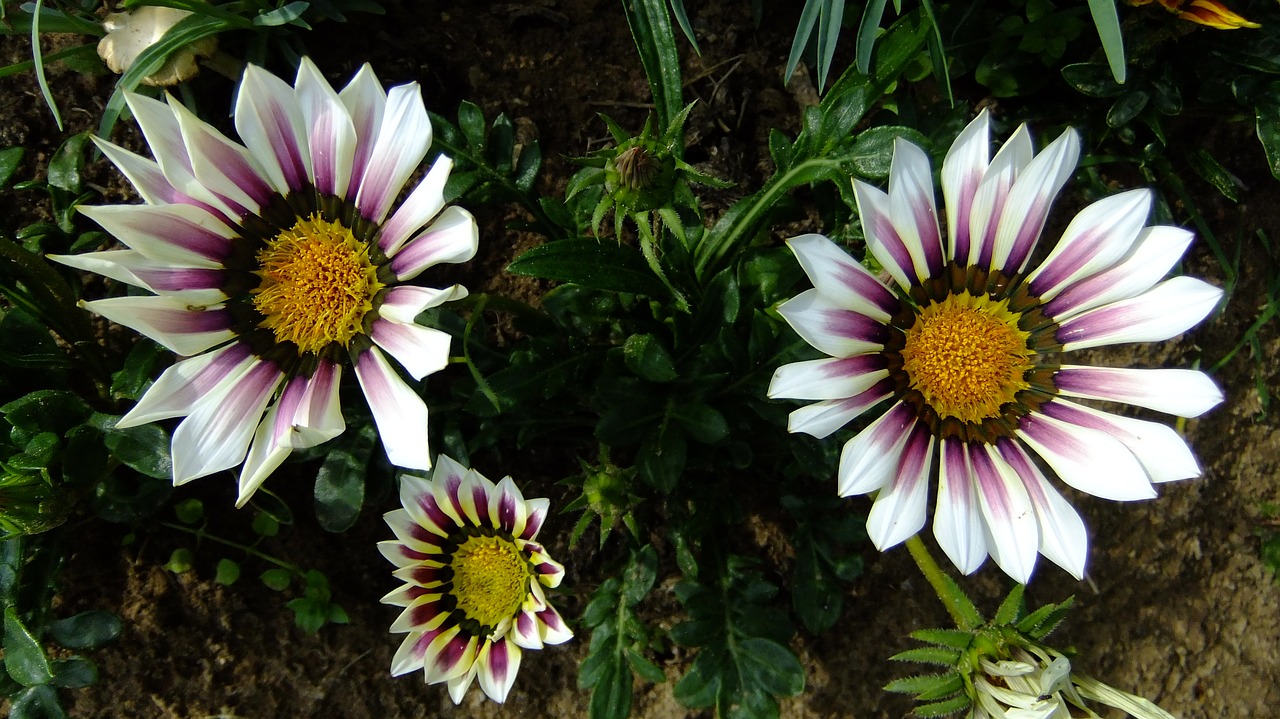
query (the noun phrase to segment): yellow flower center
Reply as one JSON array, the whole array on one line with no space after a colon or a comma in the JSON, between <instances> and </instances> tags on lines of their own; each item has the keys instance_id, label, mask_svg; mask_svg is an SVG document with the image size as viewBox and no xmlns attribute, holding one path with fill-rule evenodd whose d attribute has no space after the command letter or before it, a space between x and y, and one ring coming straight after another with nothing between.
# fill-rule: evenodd
<instances>
[{"instance_id":1,"label":"yellow flower center","mask_svg":"<svg viewBox=\"0 0 1280 719\"><path fill-rule=\"evenodd\" d=\"M905 347L900 351L911 385L942 418L951 417L974 424L997 416L1002 405L1013 400L1016 393L1029 387L1024 377L1034 355L1027 347L1028 333L1018 329L1018 315L1009 310L1005 301L997 301L964 292L933 303L921 310L914 324L906 333Z\"/></svg>"},{"instance_id":2,"label":"yellow flower center","mask_svg":"<svg viewBox=\"0 0 1280 719\"><path fill-rule=\"evenodd\" d=\"M342 223L325 220L313 213L270 240L257 255L261 282L253 292L253 304L264 318L259 326L273 330L278 342L293 342L301 353L317 352L332 343L346 345L355 336L363 332L363 318L373 308L372 299L385 286L377 278L376 269L369 260L367 243L360 241Z\"/></svg>"},{"instance_id":3,"label":"yellow flower center","mask_svg":"<svg viewBox=\"0 0 1280 719\"><path fill-rule=\"evenodd\" d=\"M455 597L458 607L467 617L486 627L495 628L505 619L513 618L528 595L532 572L530 566L513 541L499 537L478 536L469 538L454 551L450 563L453 573L451 594Z\"/></svg>"}]
</instances>

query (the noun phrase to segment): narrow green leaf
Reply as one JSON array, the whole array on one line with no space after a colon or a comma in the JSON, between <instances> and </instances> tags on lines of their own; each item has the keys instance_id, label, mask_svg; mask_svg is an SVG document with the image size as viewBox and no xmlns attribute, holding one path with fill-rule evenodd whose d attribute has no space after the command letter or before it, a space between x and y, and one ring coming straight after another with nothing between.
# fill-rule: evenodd
<instances>
[{"instance_id":1,"label":"narrow green leaf","mask_svg":"<svg viewBox=\"0 0 1280 719\"><path fill-rule=\"evenodd\" d=\"M826 0L819 17L817 52L819 89L820 94L824 89L834 57L842 24L845 0Z\"/></svg>"},{"instance_id":2,"label":"narrow green leaf","mask_svg":"<svg viewBox=\"0 0 1280 719\"><path fill-rule=\"evenodd\" d=\"M31 18L31 32L30 37L34 67L38 84L44 99L54 118L56 126L60 132L64 130L62 119L45 74L43 52L40 42L40 23L43 7L43 0L37 0Z\"/></svg>"},{"instance_id":3,"label":"narrow green leaf","mask_svg":"<svg viewBox=\"0 0 1280 719\"><path fill-rule=\"evenodd\" d=\"M963 687L959 674L954 671L944 673L924 675L895 679L884 687L885 691L918 695L924 698L937 698L954 692ZM940 695L938 693L943 687L956 685L954 689L947 691Z\"/></svg>"},{"instance_id":4,"label":"narrow green leaf","mask_svg":"<svg viewBox=\"0 0 1280 719\"><path fill-rule=\"evenodd\" d=\"M936 647L920 647L901 652L890 657L891 661L896 661L932 664L942 666L953 666L959 661L961 654L959 650Z\"/></svg>"},{"instance_id":5,"label":"narrow green leaf","mask_svg":"<svg viewBox=\"0 0 1280 719\"><path fill-rule=\"evenodd\" d=\"M308 2L297 1L289 3L283 6L270 11L260 13L252 18L253 25L263 27L274 27L292 23L310 29L306 22L295 23L310 6Z\"/></svg>"},{"instance_id":6,"label":"narrow green leaf","mask_svg":"<svg viewBox=\"0 0 1280 719\"><path fill-rule=\"evenodd\" d=\"M687 13L685 9L683 0L670 0L672 13L675 17L678 24L696 53L700 55L700 50L693 32Z\"/></svg>"},{"instance_id":7,"label":"narrow green leaf","mask_svg":"<svg viewBox=\"0 0 1280 719\"><path fill-rule=\"evenodd\" d=\"M1088 0L1090 12L1096 27L1114 79L1116 83L1123 84L1126 79L1126 65L1123 38L1116 8L1116 0Z\"/></svg>"},{"instance_id":8,"label":"narrow green leaf","mask_svg":"<svg viewBox=\"0 0 1280 719\"><path fill-rule=\"evenodd\" d=\"M1233 202L1239 202L1242 183L1204 147L1197 147L1187 154L1188 161L1199 176L1211 184L1225 197Z\"/></svg>"},{"instance_id":9,"label":"narrow green leaf","mask_svg":"<svg viewBox=\"0 0 1280 719\"><path fill-rule=\"evenodd\" d=\"M624 245L588 238L573 238L550 242L530 250L514 260L506 269L517 274L574 283L597 289L641 294L659 298L668 296L668 290L652 272L637 251Z\"/></svg>"},{"instance_id":10,"label":"narrow green leaf","mask_svg":"<svg viewBox=\"0 0 1280 719\"><path fill-rule=\"evenodd\" d=\"M1127 124L1139 115L1149 102L1150 97L1147 92L1140 90L1134 90L1119 96L1109 109L1106 116L1106 123L1113 128L1118 128Z\"/></svg>"},{"instance_id":11,"label":"narrow green leaf","mask_svg":"<svg viewBox=\"0 0 1280 719\"><path fill-rule=\"evenodd\" d=\"M1276 94L1280 89L1280 82L1273 82L1268 87L1268 91L1260 102L1255 106L1256 126L1256 133L1262 145L1271 172L1275 178L1280 179L1280 100Z\"/></svg>"},{"instance_id":12,"label":"narrow green leaf","mask_svg":"<svg viewBox=\"0 0 1280 719\"><path fill-rule=\"evenodd\" d=\"M623 0L630 29L640 55L653 97L658 126L664 130L670 126L683 107L681 71L678 53L667 7L667 0ZM683 141L675 146L677 156L682 155Z\"/></svg>"},{"instance_id":13,"label":"narrow green leaf","mask_svg":"<svg viewBox=\"0 0 1280 719\"><path fill-rule=\"evenodd\" d=\"M783 78L784 84L788 82L792 76L811 39L820 14L823 0L806 0L806 4L802 10L790 50Z\"/></svg>"},{"instance_id":14,"label":"narrow green leaf","mask_svg":"<svg viewBox=\"0 0 1280 719\"><path fill-rule=\"evenodd\" d=\"M9 676L20 684L28 687L48 683L53 677L52 670L40 644L20 619L15 608L11 606L5 609L3 648L4 652L4 665Z\"/></svg>"},{"instance_id":15,"label":"narrow green leaf","mask_svg":"<svg viewBox=\"0 0 1280 719\"><path fill-rule=\"evenodd\" d=\"M870 0L865 6L858 30L855 54L858 71L865 75L870 75L870 66L876 38L879 32L887 0Z\"/></svg>"},{"instance_id":16,"label":"narrow green leaf","mask_svg":"<svg viewBox=\"0 0 1280 719\"><path fill-rule=\"evenodd\" d=\"M967 649L973 641L973 633L964 631L947 629L924 629L915 631L910 634L912 638L920 641L961 650Z\"/></svg>"},{"instance_id":17,"label":"narrow green leaf","mask_svg":"<svg viewBox=\"0 0 1280 719\"><path fill-rule=\"evenodd\" d=\"M630 713L632 698L632 677L630 671L625 669L620 662L611 662L605 666L603 673L593 689L590 704L590 719L626 719Z\"/></svg>"},{"instance_id":18,"label":"narrow green leaf","mask_svg":"<svg viewBox=\"0 0 1280 719\"><path fill-rule=\"evenodd\" d=\"M962 694L954 698L942 701L919 705L914 710L916 716L929 718L950 716L969 708L972 702L967 695Z\"/></svg>"},{"instance_id":19,"label":"narrow green leaf","mask_svg":"<svg viewBox=\"0 0 1280 719\"><path fill-rule=\"evenodd\" d=\"M1023 611L1023 598L1025 586L1016 583L997 610L993 618L993 623L997 625L1011 625Z\"/></svg>"}]
</instances>

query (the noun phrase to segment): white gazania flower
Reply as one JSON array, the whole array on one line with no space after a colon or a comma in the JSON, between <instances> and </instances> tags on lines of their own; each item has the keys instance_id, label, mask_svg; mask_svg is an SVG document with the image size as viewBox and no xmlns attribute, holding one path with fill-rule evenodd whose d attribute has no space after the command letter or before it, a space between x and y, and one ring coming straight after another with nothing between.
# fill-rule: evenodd
<instances>
[{"instance_id":1,"label":"white gazania flower","mask_svg":"<svg viewBox=\"0 0 1280 719\"><path fill-rule=\"evenodd\" d=\"M1090 702L1117 709L1137 719L1174 719L1171 715L1147 699L1121 691L1093 679L1072 673L1069 659L1056 651L1030 646L1031 653L1022 649L1015 650L1013 659L993 662L986 659L980 661L981 668L972 682L975 700L967 719L1070 719L1083 716L1092 719L1099 719L1099 715L1090 707Z\"/></svg>"},{"instance_id":2,"label":"white gazania flower","mask_svg":"<svg viewBox=\"0 0 1280 719\"><path fill-rule=\"evenodd\" d=\"M784 303L778 310L803 339L831 357L779 367L769 396L820 401L792 412L788 429L823 438L874 407L887 409L844 446L837 478L841 496L878 492L868 519L868 532L879 549L889 548L918 532L925 524L930 478L939 477L933 531L944 552L965 574L974 571L990 554L1004 571L1022 583L1031 577L1038 551L1077 577L1084 575L1087 539L1081 518L1048 481L1028 448L1068 485L1106 499L1133 500L1155 497L1153 483L1196 477L1201 469L1181 436L1163 424L1106 413L1073 399L1119 401L1186 417L1198 416L1224 399L1207 375L1191 370L1110 368L1063 364L1064 353L1111 344L1169 339L1195 325L1217 306L1222 291L1189 276L1161 280L1190 244L1192 234L1172 226L1144 227L1153 198L1147 189L1120 193L1084 208L1038 267L1028 267L1052 200L1073 171L1080 143L1071 129L1036 155L1025 125L989 160L988 118L985 111L961 133L948 153L941 172L948 234L940 235L928 157L921 149L900 139L895 146L888 193L856 181L855 191L868 248L891 279L883 282L825 237L807 234L787 242L816 287Z\"/></svg>"},{"instance_id":3,"label":"white gazania flower","mask_svg":"<svg viewBox=\"0 0 1280 719\"><path fill-rule=\"evenodd\" d=\"M122 12L108 14L101 23L106 34L99 42L97 49L99 55L112 72L123 74L130 68L141 53L160 40L180 21L192 15L191 11L155 6L141 6ZM169 55L157 71L141 80L143 84L155 86L169 86L193 78L198 71L197 57L210 57L217 49L217 37L208 37L188 44Z\"/></svg>"},{"instance_id":4,"label":"white gazania flower","mask_svg":"<svg viewBox=\"0 0 1280 719\"><path fill-rule=\"evenodd\" d=\"M503 703L518 671L523 649L540 649L546 644L559 644L571 638L573 634L546 598L542 587L554 588L562 581L564 570L535 539L548 511L548 499L526 500L509 476L497 484L441 454L430 481L404 475L401 481L402 509L393 510L384 517L397 539L378 543L382 554L399 568L393 574L407 584L383 597L382 602L406 608L391 626L391 632L408 632L392 661L391 672L394 677L422 668L427 684L447 682L451 699L458 704L476 676L486 696Z\"/></svg>"},{"instance_id":5,"label":"white gazania flower","mask_svg":"<svg viewBox=\"0 0 1280 719\"><path fill-rule=\"evenodd\" d=\"M426 405L387 360L386 352L416 381L446 366L450 339L446 333L414 324L422 310L467 295L461 286L438 289L405 284L436 263L468 261L477 252L477 227L468 211L444 205L442 193L452 162L442 156L393 214L388 211L431 144L430 123L416 82L384 90L367 65L338 93L304 57L294 86L255 66L245 70L235 108L235 123L245 145L233 142L171 98L167 104L132 93L126 99L157 159L149 160L96 137L95 142L136 187L146 204L79 208L129 248L52 258L156 293L84 302L87 309L141 332L185 358L166 370L118 426L127 427L185 415L173 436L173 477L176 484L243 464L237 505L242 505L292 450L315 446L345 431L337 394L344 365L353 365L391 463L408 468L429 469Z\"/></svg>"}]
</instances>

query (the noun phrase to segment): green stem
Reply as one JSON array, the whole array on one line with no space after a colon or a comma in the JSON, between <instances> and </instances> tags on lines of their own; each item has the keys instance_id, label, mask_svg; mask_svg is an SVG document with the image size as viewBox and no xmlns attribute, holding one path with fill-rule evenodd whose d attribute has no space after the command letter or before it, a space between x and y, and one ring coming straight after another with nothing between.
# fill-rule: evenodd
<instances>
[{"instance_id":1,"label":"green stem","mask_svg":"<svg viewBox=\"0 0 1280 719\"><path fill-rule=\"evenodd\" d=\"M160 522L161 526L181 531L193 535L201 540L208 540L242 551L246 554L276 565L299 576L305 576L306 572L299 566L277 558L253 547L222 538L208 533L202 528L193 528L169 522Z\"/></svg>"},{"instance_id":2,"label":"green stem","mask_svg":"<svg viewBox=\"0 0 1280 719\"><path fill-rule=\"evenodd\" d=\"M906 545L917 566L934 590L940 600L959 627L964 628L972 628L967 626L970 622L969 618L964 609L953 594L952 587L943 571L933 558L917 533L906 540Z\"/></svg>"}]
</instances>

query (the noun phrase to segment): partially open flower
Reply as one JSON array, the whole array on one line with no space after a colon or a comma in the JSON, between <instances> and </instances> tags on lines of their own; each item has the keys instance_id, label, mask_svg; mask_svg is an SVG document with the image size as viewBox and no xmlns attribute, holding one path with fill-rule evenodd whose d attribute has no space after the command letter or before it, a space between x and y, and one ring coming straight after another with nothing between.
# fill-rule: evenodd
<instances>
[{"instance_id":1,"label":"partially open flower","mask_svg":"<svg viewBox=\"0 0 1280 719\"><path fill-rule=\"evenodd\" d=\"M165 7L143 6L128 11L108 14L102 22L107 33L98 44L98 54L113 72L122 74L128 70L142 52L160 40L174 25L193 14L189 11ZM193 78L198 72L197 58L210 56L216 51L217 37L209 37L192 42L169 55L157 71L143 78L142 83L154 86L169 86Z\"/></svg>"},{"instance_id":2,"label":"partially open flower","mask_svg":"<svg viewBox=\"0 0 1280 719\"><path fill-rule=\"evenodd\" d=\"M383 597L382 602L406 608L392 625L391 632L408 632L392 661L391 673L397 676L422 668L427 684L447 682L450 697L458 704L476 677L487 697L503 703L517 675L523 649L540 649L546 644L559 644L572 638L572 632L546 598L542 587L558 587L565 569L549 557L536 539L549 507L548 499L526 500L509 476L496 485L477 472L465 468L447 456L440 455L430 481L406 475L401 481L402 508L389 512L384 517L397 539L378 543L382 554L399 568L393 574L407 584Z\"/></svg>"},{"instance_id":3,"label":"partially open flower","mask_svg":"<svg viewBox=\"0 0 1280 719\"><path fill-rule=\"evenodd\" d=\"M1259 28L1260 24L1249 21L1228 8L1217 0L1158 0L1159 4L1167 10L1184 20L1216 29L1228 30L1246 28ZM1154 0L1129 0L1130 5L1141 6L1150 4Z\"/></svg>"}]
</instances>

